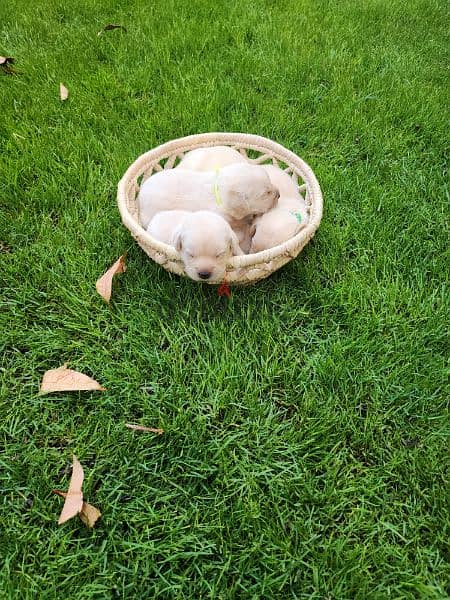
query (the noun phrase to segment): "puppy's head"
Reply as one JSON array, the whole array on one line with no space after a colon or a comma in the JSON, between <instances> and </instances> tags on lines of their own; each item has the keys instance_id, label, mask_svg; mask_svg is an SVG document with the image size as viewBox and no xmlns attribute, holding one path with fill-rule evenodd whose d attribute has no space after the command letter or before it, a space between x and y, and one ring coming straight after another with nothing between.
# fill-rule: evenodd
<instances>
[{"instance_id":1,"label":"puppy's head","mask_svg":"<svg viewBox=\"0 0 450 600\"><path fill-rule=\"evenodd\" d=\"M237 163L223 168L219 173L218 180L220 195L223 202L225 212L232 217L236 219L242 219L249 215L263 214L275 206L279 196L279 191L271 182L268 174L261 166L241 163Z\"/></svg>"},{"instance_id":2,"label":"puppy's head","mask_svg":"<svg viewBox=\"0 0 450 600\"><path fill-rule=\"evenodd\" d=\"M183 260L186 273L190 278L196 281L204 280L210 283L217 283L223 281L226 269L226 265L231 256L243 254L233 231L226 221L219 215L208 211L199 211L188 214L176 229L174 237L174 243Z\"/></svg>"}]
</instances>

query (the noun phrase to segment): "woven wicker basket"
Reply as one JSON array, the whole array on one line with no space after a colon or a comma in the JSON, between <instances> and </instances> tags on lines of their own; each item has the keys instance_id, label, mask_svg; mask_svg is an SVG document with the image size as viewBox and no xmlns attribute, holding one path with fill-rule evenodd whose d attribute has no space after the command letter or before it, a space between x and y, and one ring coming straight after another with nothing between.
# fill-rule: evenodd
<instances>
[{"instance_id":1,"label":"woven wicker basket","mask_svg":"<svg viewBox=\"0 0 450 600\"><path fill-rule=\"evenodd\" d=\"M254 164L273 163L291 174L306 202L309 219L307 225L294 237L282 244L258 253L232 257L227 267L226 282L237 285L244 285L265 278L298 255L313 236L320 223L322 215L322 196L319 184L313 172L307 164L295 154L269 139L255 135L236 133L205 133L172 140L157 147L140 156L127 170L118 185L118 204L122 221L145 252L154 260L166 269L179 275L186 275L179 255L175 248L155 239L142 228L139 221L137 197L140 184L157 171L173 168L187 152L196 148L220 145L228 145L238 150Z\"/></svg>"}]
</instances>

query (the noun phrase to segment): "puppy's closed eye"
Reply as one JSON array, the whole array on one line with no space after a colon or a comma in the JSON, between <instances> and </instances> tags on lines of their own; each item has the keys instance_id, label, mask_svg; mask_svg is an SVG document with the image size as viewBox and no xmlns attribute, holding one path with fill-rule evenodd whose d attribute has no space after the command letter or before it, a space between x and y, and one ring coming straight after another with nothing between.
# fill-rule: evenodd
<instances>
[{"instance_id":1,"label":"puppy's closed eye","mask_svg":"<svg viewBox=\"0 0 450 600\"><path fill-rule=\"evenodd\" d=\"M224 256L226 252L227 251L223 251L223 252L216 254L215 258L218 259L224 257ZM231 247L230 245L230 249L231 251Z\"/></svg>"}]
</instances>

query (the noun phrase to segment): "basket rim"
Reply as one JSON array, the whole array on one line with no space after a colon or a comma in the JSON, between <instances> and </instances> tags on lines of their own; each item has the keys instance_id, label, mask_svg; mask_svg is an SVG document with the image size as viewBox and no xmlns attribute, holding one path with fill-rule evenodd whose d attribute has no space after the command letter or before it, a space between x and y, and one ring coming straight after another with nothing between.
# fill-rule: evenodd
<instances>
[{"instance_id":1,"label":"basket rim","mask_svg":"<svg viewBox=\"0 0 450 600\"><path fill-rule=\"evenodd\" d=\"M253 134L225 132L209 132L181 137L163 143L140 155L127 169L119 182L117 190L117 201L123 224L127 227L138 242L143 242L150 246L157 252L171 260L181 263L181 257L175 248L152 237L131 214L127 205L128 193L138 177L147 169L164 159L196 148L220 145L225 145L248 149L252 149L282 161L290 167L304 180L308 187L310 204L308 224L297 235L281 244L257 253L231 257L226 270L247 267L256 267L262 263L267 263L281 256L296 256L298 247L303 246L312 238L320 223L323 212L323 199L319 183L314 173L307 163L297 155L280 144L268 138Z\"/></svg>"}]
</instances>

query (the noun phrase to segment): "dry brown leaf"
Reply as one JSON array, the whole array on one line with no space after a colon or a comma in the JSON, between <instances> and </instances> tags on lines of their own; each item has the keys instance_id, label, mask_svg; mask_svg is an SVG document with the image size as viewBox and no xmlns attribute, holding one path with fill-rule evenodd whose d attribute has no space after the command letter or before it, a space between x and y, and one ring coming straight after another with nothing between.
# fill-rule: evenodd
<instances>
[{"instance_id":1,"label":"dry brown leaf","mask_svg":"<svg viewBox=\"0 0 450 600\"><path fill-rule=\"evenodd\" d=\"M108 303L111 297L113 276L117 273L121 273L126 271L125 258L123 254L96 282L96 287L97 291L102 297Z\"/></svg>"},{"instance_id":2,"label":"dry brown leaf","mask_svg":"<svg viewBox=\"0 0 450 600\"><path fill-rule=\"evenodd\" d=\"M164 433L164 430L159 428L153 428L135 424L126 423L125 426L130 429L139 431L156 433L160 435Z\"/></svg>"},{"instance_id":3,"label":"dry brown leaf","mask_svg":"<svg viewBox=\"0 0 450 600\"><path fill-rule=\"evenodd\" d=\"M102 35L103 31L107 31L116 29L120 29L127 33L127 29L124 26L116 24L108 24L102 29L104 30L99 31L97 35L99 36Z\"/></svg>"},{"instance_id":4,"label":"dry brown leaf","mask_svg":"<svg viewBox=\"0 0 450 600\"><path fill-rule=\"evenodd\" d=\"M101 386L98 382L86 375L74 370L68 369L65 364L57 369L48 370L44 375L41 383L40 392L41 394L50 392L69 391L83 391L94 390L105 391L105 388Z\"/></svg>"},{"instance_id":5,"label":"dry brown leaf","mask_svg":"<svg viewBox=\"0 0 450 600\"><path fill-rule=\"evenodd\" d=\"M95 507L89 503L83 502L82 508L79 514L81 520L88 528L92 528L95 524L95 523L101 515L101 512Z\"/></svg>"},{"instance_id":6,"label":"dry brown leaf","mask_svg":"<svg viewBox=\"0 0 450 600\"><path fill-rule=\"evenodd\" d=\"M60 88L59 86L60 93L60 97L61 101L65 101L68 97L69 93L68 89L62 84L64 83L60 83Z\"/></svg>"},{"instance_id":7,"label":"dry brown leaf","mask_svg":"<svg viewBox=\"0 0 450 600\"><path fill-rule=\"evenodd\" d=\"M95 507L87 502L83 502L82 505L81 511L78 513L80 518L87 527L92 528L97 520L101 516L101 512ZM60 490L52 490L53 493L62 497L63 498L67 498L67 493Z\"/></svg>"},{"instance_id":8,"label":"dry brown leaf","mask_svg":"<svg viewBox=\"0 0 450 600\"><path fill-rule=\"evenodd\" d=\"M125 32L127 32L127 30L124 26L116 24L107 24L104 28L105 31L116 29L121 29Z\"/></svg>"},{"instance_id":9,"label":"dry brown leaf","mask_svg":"<svg viewBox=\"0 0 450 600\"><path fill-rule=\"evenodd\" d=\"M74 517L76 515L81 511L83 504L82 483L83 485L84 474L83 469L76 456L73 455L72 475L70 480L68 492L66 493L64 505L58 521L59 525Z\"/></svg>"}]
</instances>

